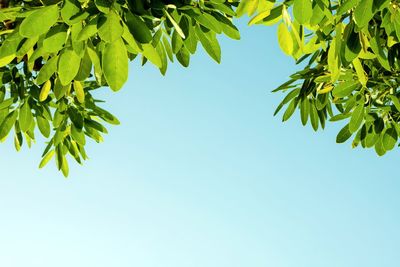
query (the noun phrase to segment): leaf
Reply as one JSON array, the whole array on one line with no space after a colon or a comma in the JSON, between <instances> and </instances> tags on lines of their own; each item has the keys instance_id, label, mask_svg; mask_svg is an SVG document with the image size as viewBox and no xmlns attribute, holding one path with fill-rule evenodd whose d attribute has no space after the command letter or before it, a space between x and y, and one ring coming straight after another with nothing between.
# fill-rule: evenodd
<instances>
[{"instance_id":1,"label":"leaf","mask_svg":"<svg viewBox=\"0 0 400 267\"><path fill-rule=\"evenodd\" d=\"M307 97L301 101L300 109L301 121L303 126L307 124L308 119L310 111L310 103Z\"/></svg>"},{"instance_id":2,"label":"leaf","mask_svg":"<svg viewBox=\"0 0 400 267\"><path fill-rule=\"evenodd\" d=\"M353 61L353 65L355 69L359 80L361 84L361 85L366 86L368 79L368 78L365 73L364 69L359 58L355 58Z\"/></svg>"},{"instance_id":3,"label":"leaf","mask_svg":"<svg viewBox=\"0 0 400 267\"><path fill-rule=\"evenodd\" d=\"M379 62L386 70L391 71L391 70L387 57L380 44L380 40L379 35L377 35L369 40L371 48L375 55L376 55Z\"/></svg>"},{"instance_id":4,"label":"leaf","mask_svg":"<svg viewBox=\"0 0 400 267\"><path fill-rule=\"evenodd\" d=\"M77 41L84 41L93 36L98 32L97 25L98 20L98 16L94 17L96 18L91 19L87 25L81 30L77 36Z\"/></svg>"},{"instance_id":5,"label":"leaf","mask_svg":"<svg viewBox=\"0 0 400 267\"><path fill-rule=\"evenodd\" d=\"M150 30L142 19L135 15L129 12L126 12L125 15L126 21L126 25L127 25L129 30L135 39L136 40L141 43L148 43L152 41L152 36Z\"/></svg>"},{"instance_id":6,"label":"leaf","mask_svg":"<svg viewBox=\"0 0 400 267\"><path fill-rule=\"evenodd\" d=\"M105 0L96 0L94 1L96 6L99 10L100 11L106 14L108 14L110 11L111 7L113 3L113 1Z\"/></svg>"},{"instance_id":7,"label":"leaf","mask_svg":"<svg viewBox=\"0 0 400 267\"><path fill-rule=\"evenodd\" d=\"M373 4L374 0L361 0L357 6L354 11L354 18L357 25L360 29L363 28L368 25L369 21L372 19L373 15Z\"/></svg>"},{"instance_id":8,"label":"leaf","mask_svg":"<svg viewBox=\"0 0 400 267\"><path fill-rule=\"evenodd\" d=\"M18 113L15 111L13 111L7 115L3 121L0 126L0 140L4 140L7 136L14 125L16 121Z\"/></svg>"},{"instance_id":9,"label":"leaf","mask_svg":"<svg viewBox=\"0 0 400 267\"><path fill-rule=\"evenodd\" d=\"M102 67L104 74L106 80L112 90L116 91L120 90L127 80L128 78L128 58L126 48L124 43L122 39L119 39L114 42L107 44L104 49L102 59Z\"/></svg>"},{"instance_id":10,"label":"leaf","mask_svg":"<svg viewBox=\"0 0 400 267\"><path fill-rule=\"evenodd\" d=\"M291 36L290 32L287 27L286 24L282 23L280 24L279 24L277 33L278 37L278 42L280 47L284 53L288 55L292 55L294 46L293 44L293 40Z\"/></svg>"},{"instance_id":11,"label":"leaf","mask_svg":"<svg viewBox=\"0 0 400 267\"><path fill-rule=\"evenodd\" d=\"M85 102L85 93L82 84L78 81L74 81L73 85L76 96L77 99L80 104L81 102L81 104Z\"/></svg>"},{"instance_id":12,"label":"leaf","mask_svg":"<svg viewBox=\"0 0 400 267\"><path fill-rule=\"evenodd\" d=\"M164 12L167 17L170 21L179 35L184 39L186 38L186 37L182 30L178 24L166 10L164 10Z\"/></svg>"},{"instance_id":13,"label":"leaf","mask_svg":"<svg viewBox=\"0 0 400 267\"><path fill-rule=\"evenodd\" d=\"M294 0L293 7L293 14L295 18L299 24L305 24L309 22L312 16L313 9L312 8L312 4L311 0Z\"/></svg>"},{"instance_id":14,"label":"leaf","mask_svg":"<svg viewBox=\"0 0 400 267\"><path fill-rule=\"evenodd\" d=\"M113 11L105 15L100 17L97 24L98 32L99 35L102 40L108 43L111 43L117 40L121 37L123 32L123 28L120 22L120 17Z\"/></svg>"},{"instance_id":15,"label":"leaf","mask_svg":"<svg viewBox=\"0 0 400 267\"><path fill-rule=\"evenodd\" d=\"M203 47L206 51L216 62L220 63L221 59L221 50L218 42L216 38L212 33L206 34L204 33L199 25L198 24L195 28L195 32Z\"/></svg>"},{"instance_id":16,"label":"leaf","mask_svg":"<svg viewBox=\"0 0 400 267\"><path fill-rule=\"evenodd\" d=\"M20 109L19 116L19 125L22 132L26 132L30 127L33 121L33 117L30 106L27 100L25 102Z\"/></svg>"},{"instance_id":17,"label":"leaf","mask_svg":"<svg viewBox=\"0 0 400 267\"><path fill-rule=\"evenodd\" d=\"M43 85L39 95L39 101L43 102L44 101L46 100L48 96L51 89L51 81L49 80L47 80L44 85Z\"/></svg>"},{"instance_id":18,"label":"leaf","mask_svg":"<svg viewBox=\"0 0 400 267\"><path fill-rule=\"evenodd\" d=\"M78 129L73 123L71 126L71 135L72 137L79 145L84 146L86 143L86 141L84 133L82 129Z\"/></svg>"},{"instance_id":19,"label":"leaf","mask_svg":"<svg viewBox=\"0 0 400 267\"><path fill-rule=\"evenodd\" d=\"M50 58L43 67L42 67L36 80L36 83L39 85L49 80L56 70L57 70L58 56L53 56L55 57Z\"/></svg>"},{"instance_id":20,"label":"leaf","mask_svg":"<svg viewBox=\"0 0 400 267\"><path fill-rule=\"evenodd\" d=\"M318 112L314 104L312 103L310 103L310 116L312 128L316 131L318 130L319 122Z\"/></svg>"},{"instance_id":21,"label":"leaf","mask_svg":"<svg viewBox=\"0 0 400 267\"><path fill-rule=\"evenodd\" d=\"M399 100L396 96L392 95L387 96L390 98L393 103L393 104L397 110L398 111L400 111L400 102Z\"/></svg>"},{"instance_id":22,"label":"leaf","mask_svg":"<svg viewBox=\"0 0 400 267\"><path fill-rule=\"evenodd\" d=\"M41 8L33 12L27 17L23 20L19 28L19 31L21 35L28 38L32 38L40 35L45 33L57 22L59 15L59 9L57 5L51 5L49 6L41 7Z\"/></svg>"},{"instance_id":23,"label":"leaf","mask_svg":"<svg viewBox=\"0 0 400 267\"><path fill-rule=\"evenodd\" d=\"M336 142L339 143L343 143L347 141L352 135L352 134L349 129L349 124L348 124L342 128L339 132L336 138Z\"/></svg>"},{"instance_id":24,"label":"leaf","mask_svg":"<svg viewBox=\"0 0 400 267\"><path fill-rule=\"evenodd\" d=\"M375 144L375 149L376 153L380 156L383 156L386 152L386 151L383 145L382 139L382 135L380 135L379 138Z\"/></svg>"},{"instance_id":25,"label":"leaf","mask_svg":"<svg viewBox=\"0 0 400 267\"><path fill-rule=\"evenodd\" d=\"M341 98L345 97L349 95L354 91L356 90L359 85L359 82L357 81L352 80L350 81L345 81L340 83L333 89L332 93L334 97L338 97Z\"/></svg>"},{"instance_id":26,"label":"leaf","mask_svg":"<svg viewBox=\"0 0 400 267\"><path fill-rule=\"evenodd\" d=\"M271 12L271 10L268 10L264 11L258 14L249 21L248 24L250 26L257 23L261 21L265 18L269 16Z\"/></svg>"},{"instance_id":27,"label":"leaf","mask_svg":"<svg viewBox=\"0 0 400 267\"><path fill-rule=\"evenodd\" d=\"M211 15L207 13L203 13L199 16L194 16L194 19L200 24L206 28L215 32L216 33L221 33L222 31L222 27L221 29L220 23L216 18Z\"/></svg>"},{"instance_id":28,"label":"leaf","mask_svg":"<svg viewBox=\"0 0 400 267\"><path fill-rule=\"evenodd\" d=\"M61 17L63 18L64 22L70 25L77 23L79 21L74 20L73 18L77 16L80 12L81 10L80 4L78 1L74 0L64 0L64 4L61 10Z\"/></svg>"},{"instance_id":29,"label":"leaf","mask_svg":"<svg viewBox=\"0 0 400 267\"><path fill-rule=\"evenodd\" d=\"M364 105L363 103L359 103L355 108L352 114L349 125L349 131L352 133L356 132L358 130L362 123L364 119L364 114L365 112Z\"/></svg>"},{"instance_id":30,"label":"leaf","mask_svg":"<svg viewBox=\"0 0 400 267\"><path fill-rule=\"evenodd\" d=\"M36 119L39 130L42 134L44 137L48 138L50 135L50 122L49 124L48 120L41 116L37 116Z\"/></svg>"},{"instance_id":31,"label":"leaf","mask_svg":"<svg viewBox=\"0 0 400 267\"><path fill-rule=\"evenodd\" d=\"M0 103L0 110L1 110L5 109L9 107L13 104L14 100L13 98L8 98L10 99L7 99ZM1 119L0 121L1 123Z\"/></svg>"},{"instance_id":32,"label":"leaf","mask_svg":"<svg viewBox=\"0 0 400 267\"><path fill-rule=\"evenodd\" d=\"M345 0L347 1L342 1L342 3L339 7L337 13L339 15L341 15L353 8L357 6L357 4L362 0Z\"/></svg>"},{"instance_id":33,"label":"leaf","mask_svg":"<svg viewBox=\"0 0 400 267\"><path fill-rule=\"evenodd\" d=\"M39 168L43 168L52 158L54 156L55 152L54 150L50 150L43 158L40 163L39 166Z\"/></svg>"},{"instance_id":34,"label":"leaf","mask_svg":"<svg viewBox=\"0 0 400 267\"><path fill-rule=\"evenodd\" d=\"M150 44L143 44L143 53L142 51L143 56L147 58L149 60L156 66L159 68L162 68L162 60L156 49Z\"/></svg>"},{"instance_id":35,"label":"leaf","mask_svg":"<svg viewBox=\"0 0 400 267\"><path fill-rule=\"evenodd\" d=\"M383 148L387 151L389 151L393 149L397 141L398 136L397 133L397 132L394 126L390 125L389 127L384 130L382 137L382 142Z\"/></svg>"},{"instance_id":36,"label":"leaf","mask_svg":"<svg viewBox=\"0 0 400 267\"><path fill-rule=\"evenodd\" d=\"M176 55L177 60L183 65L181 66L187 67L189 66L190 58L190 54L188 50L184 47L182 47L178 52Z\"/></svg>"},{"instance_id":37,"label":"leaf","mask_svg":"<svg viewBox=\"0 0 400 267\"><path fill-rule=\"evenodd\" d=\"M51 53L55 53L61 50L65 43L67 38L67 34L66 27L63 25L59 25L52 27L48 33L47 33L45 38L43 42L43 47L46 52Z\"/></svg>"},{"instance_id":38,"label":"leaf","mask_svg":"<svg viewBox=\"0 0 400 267\"><path fill-rule=\"evenodd\" d=\"M288 120L293 114L296 108L297 104L297 98L294 98L290 103L283 116L282 122L283 120L283 122Z\"/></svg>"},{"instance_id":39,"label":"leaf","mask_svg":"<svg viewBox=\"0 0 400 267\"><path fill-rule=\"evenodd\" d=\"M342 49L341 53L342 61L343 65L347 66L349 64L357 57L361 50L362 49L360 40L359 33L355 32L354 27L354 23L352 22L346 25L344 32L343 37L345 41L345 45L342 45Z\"/></svg>"},{"instance_id":40,"label":"leaf","mask_svg":"<svg viewBox=\"0 0 400 267\"><path fill-rule=\"evenodd\" d=\"M68 49L64 49L59 58L58 65L58 76L60 81L63 86L67 85L74 79L77 74L79 70L81 58L73 51L75 50Z\"/></svg>"}]
</instances>

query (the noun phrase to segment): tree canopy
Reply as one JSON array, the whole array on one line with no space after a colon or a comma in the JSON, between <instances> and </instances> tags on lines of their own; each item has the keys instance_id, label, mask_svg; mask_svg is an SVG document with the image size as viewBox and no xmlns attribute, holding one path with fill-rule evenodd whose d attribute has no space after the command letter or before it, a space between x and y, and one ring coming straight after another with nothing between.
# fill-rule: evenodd
<instances>
[{"instance_id":1,"label":"tree canopy","mask_svg":"<svg viewBox=\"0 0 400 267\"><path fill-rule=\"evenodd\" d=\"M373 147L379 156L395 147L400 131L400 104L398 91L400 62L400 15L397 1L357 0L338 1L320 0L295 0L285 1L263 0L154 0L38 0L24 1L0 0L0 124L0 140L4 141L9 135L14 134L14 144L18 151L25 142L29 147L35 138L36 128L48 141L39 167L44 166L53 158L64 175L68 175L68 155L80 163L87 158L85 147L87 137L101 143L103 134L108 132L103 123L119 124L119 120L101 106L102 101L94 98L93 93L96 89L107 86L115 92L122 88L128 77L128 62L138 58L144 65L148 62L155 65L164 76L167 70L168 62L176 60L186 68L189 64L191 55L196 52L198 44L218 63L221 59L221 50L217 38L217 34L224 34L233 39L240 39L240 34L231 19L247 14L250 18L248 24L271 25L277 24L277 40L283 52L293 57L303 69L291 75L290 79L274 91L283 91L286 95L274 114L284 108L283 121L288 120L298 109L303 126L310 122L313 129L324 128L326 121L347 120L347 124L337 135L337 142L341 143L353 137L352 146Z\"/></svg>"}]
</instances>

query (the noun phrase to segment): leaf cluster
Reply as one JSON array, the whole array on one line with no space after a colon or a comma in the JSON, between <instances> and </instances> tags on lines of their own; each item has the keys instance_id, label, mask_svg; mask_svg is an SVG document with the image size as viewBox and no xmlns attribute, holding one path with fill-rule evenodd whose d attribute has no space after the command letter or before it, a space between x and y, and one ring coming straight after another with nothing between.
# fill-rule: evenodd
<instances>
[{"instance_id":1,"label":"leaf cluster","mask_svg":"<svg viewBox=\"0 0 400 267\"><path fill-rule=\"evenodd\" d=\"M42 156L41 168L54 157L58 168L66 177L68 173L68 157L73 158L79 163L88 158L84 149L87 139L102 142L102 134L107 133L104 123L119 124L118 119L98 105L103 102L95 98L93 94L99 88L108 87L115 91L120 90L127 80L129 62L137 58L144 64L149 62L156 66L163 75L167 70L168 62L176 60L186 68L189 64L191 55L196 52L198 44L202 45L207 53L216 61L220 63L221 51L216 35L222 33L234 39L240 39L239 30L231 23L237 1L212 0L206 1L178 0L157 1L137 0L54 0L9 1L1 0L0 21L0 140L5 141L7 137L13 133L15 146L18 151L25 141L29 147L34 140L38 130L43 137L48 139L47 144Z\"/></svg>"},{"instance_id":2,"label":"leaf cluster","mask_svg":"<svg viewBox=\"0 0 400 267\"><path fill-rule=\"evenodd\" d=\"M288 120L298 109L302 125L310 123L313 129L324 128L327 121L345 121L345 125L338 134L336 141L342 143L352 138L352 147L374 148L377 154L381 156L396 146L400 132L400 90L400 9L398 1L382 0L378 1L372 0L293 0L280 2L252 0L241 2L238 8L252 16L250 24L277 25L277 38L282 51L291 56L305 68L290 76L289 80L274 91L283 91L286 95L275 111L276 115L284 106L283 121Z\"/></svg>"}]
</instances>

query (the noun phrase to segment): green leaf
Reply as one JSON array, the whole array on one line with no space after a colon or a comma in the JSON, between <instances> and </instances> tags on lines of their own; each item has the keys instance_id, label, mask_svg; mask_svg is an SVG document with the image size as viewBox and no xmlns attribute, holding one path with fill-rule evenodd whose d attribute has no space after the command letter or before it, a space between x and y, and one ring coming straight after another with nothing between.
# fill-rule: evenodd
<instances>
[{"instance_id":1,"label":"green leaf","mask_svg":"<svg viewBox=\"0 0 400 267\"><path fill-rule=\"evenodd\" d=\"M398 111L400 111L400 103L399 99L395 96L393 95L389 95L389 97L393 103L393 104L397 110Z\"/></svg>"},{"instance_id":2,"label":"green leaf","mask_svg":"<svg viewBox=\"0 0 400 267\"><path fill-rule=\"evenodd\" d=\"M147 58L149 60L155 65L159 68L162 68L162 60L156 49L150 44L143 44L143 53L142 51L143 56Z\"/></svg>"},{"instance_id":3,"label":"green leaf","mask_svg":"<svg viewBox=\"0 0 400 267\"><path fill-rule=\"evenodd\" d=\"M337 97L342 98L348 96L360 86L358 85L360 85L358 81L350 80L352 81L345 81L340 83L333 89L332 93L334 97Z\"/></svg>"},{"instance_id":4,"label":"green leaf","mask_svg":"<svg viewBox=\"0 0 400 267\"><path fill-rule=\"evenodd\" d=\"M386 152L386 151L383 145L382 139L382 135L380 135L379 138L375 144L375 149L376 153L380 156L383 156Z\"/></svg>"},{"instance_id":5,"label":"green leaf","mask_svg":"<svg viewBox=\"0 0 400 267\"><path fill-rule=\"evenodd\" d=\"M86 142L85 135L82 129L78 129L75 125L76 124L72 124L71 127L71 134L72 138L80 145L83 146L85 146Z\"/></svg>"},{"instance_id":6,"label":"green leaf","mask_svg":"<svg viewBox=\"0 0 400 267\"><path fill-rule=\"evenodd\" d=\"M290 32L285 23L280 23L282 24L279 24L277 32L278 40L279 45L283 52L288 55L292 55L294 47L292 38Z\"/></svg>"},{"instance_id":7,"label":"green leaf","mask_svg":"<svg viewBox=\"0 0 400 267\"><path fill-rule=\"evenodd\" d=\"M319 122L318 112L314 104L315 103L310 103L310 117L312 128L316 131L318 130Z\"/></svg>"},{"instance_id":8,"label":"green leaf","mask_svg":"<svg viewBox=\"0 0 400 267\"><path fill-rule=\"evenodd\" d=\"M52 158L54 156L55 152L54 150L50 150L43 158L40 163L39 166L39 168L43 168Z\"/></svg>"},{"instance_id":9,"label":"green leaf","mask_svg":"<svg viewBox=\"0 0 400 267\"><path fill-rule=\"evenodd\" d=\"M120 90L127 80L128 78L128 58L126 48L124 43L122 39L118 39L112 43L106 44L103 52L102 61L102 67L104 74L106 80L112 90L116 91Z\"/></svg>"},{"instance_id":10,"label":"green leaf","mask_svg":"<svg viewBox=\"0 0 400 267\"><path fill-rule=\"evenodd\" d=\"M397 141L398 136L395 127L390 125L389 127L384 130L382 137L382 142L383 148L387 151L389 151L393 149Z\"/></svg>"},{"instance_id":11,"label":"green leaf","mask_svg":"<svg viewBox=\"0 0 400 267\"><path fill-rule=\"evenodd\" d=\"M349 124L348 124L342 128L339 132L336 138L336 142L339 143L343 143L347 141L352 135L352 134L349 129Z\"/></svg>"},{"instance_id":12,"label":"green leaf","mask_svg":"<svg viewBox=\"0 0 400 267\"><path fill-rule=\"evenodd\" d=\"M0 141L4 140L7 136L11 130L15 123L17 118L18 113L15 111L13 111L7 115L3 121L0 126Z\"/></svg>"},{"instance_id":13,"label":"green leaf","mask_svg":"<svg viewBox=\"0 0 400 267\"><path fill-rule=\"evenodd\" d=\"M198 24L195 28L195 32L203 47L206 51L216 62L220 63L221 59L221 50L218 41L215 36L210 32L207 33L209 34L204 33L199 25Z\"/></svg>"},{"instance_id":14,"label":"green leaf","mask_svg":"<svg viewBox=\"0 0 400 267\"><path fill-rule=\"evenodd\" d=\"M79 70L77 74L74 79L79 81L83 81L87 79L90 76L92 68L92 62L89 55L87 50L86 50L80 64Z\"/></svg>"},{"instance_id":15,"label":"green leaf","mask_svg":"<svg viewBox=\"0 0 400 267\"><path fill-rule=\"evenodd\" d=\"M308 119L310 111L310 103L307 97L301 101L300 109L301 119L301 121L303 126L307 124Z\"/></svg>"},{"instance_id":16,"label":"green leaf","mask_svg":"<svg viewBox=\"0 0 400 267\"><path fill-rule=\"evenodd\" d=\"M184 47L182 47L178 52L176 55L177 60L183 65L181 66L187 67L189 66L190 58L190 54L188 50Z\"/></svg>"},{"instance_id":17,"label":"green leaf","mask_svg":"<svg viewBox=\"0 0 400 267\"><path fill-rule=\"evenodd\" d=\"M356 71L358 78L360 82L363 86L366 86L368 79L368 78L365 73L363 66L359 58L355 58L353 61L353 65Z\"/></svg>"},{"instance_id":18,"label":"green leaf","mask_svg":"<svg viewBox=\"0 0 400 267\"><path fill-rule=\"evenodd\" d=\"M372 50L377 57L377 58L379 62L386 70L391 71L391 69L386 55L381 46L380 41L379 35L376 35L376 36L370 39L370 45Z\"/></svg>"},{"instance_id":19,"label":"green leaf","mask_svg":"<svg viewBox=\"0 0 400 267\"><path fill-rule=\"evenodd\" d=\"M19 116L19 125L22 132L26 132L30 127L33 121L33 117L30 106L27 100L25 102L20 109Z\"/></svg>"},{"instance_id":20,"label":"green leaf","mask_svg":"<svg viewBox=\"0 0 400 267\"><path fill-rule=\"evenodd\" d=\"M51 58L50 58L43 67L42 67L36 80L36 82L38 85L42 84L50 79L51 77L57 69L58 57L59 56L55 56Z\"/></svg>"},{"instance_id":21,"label":"green leaf","mask_svg":"<svg viewBox=\"0 0 400 267\"><path fill-rule=\"evenodd\" d=\"M81 6L79 2L75 0L64 0L64 4L61 10L61 16L65 23L66 23L69 25L70 25L79 22L73 19L79 14L81 10Z\"/></svg>"},{"instance_id":22,"label":"green leaf","mask_svg":"<svg viewBox=\"0 0 400 267\"><path fill-rule=\"evenodd\" d=\"M121 37L123 32L123 28L121 24L119 15L113 11L106 14L108 15L101 16L97 23L98 33L101 39L107 43L111 43L117 40Z\"/></svg>"},{"instance_id":23,"label":"green leaf","mask_svg":"<svg viewBox=\"0 0 400 267\"><path fill-rule=\"evenodd\" d=\"M184 39L186 38L186 37L182 30L178 24L166 10L164 10L164 12L167 17L170 21L179 35Z\"/></svg>"},{"instance_id":24,"label":"green leaf","mask_svg":"<svg viewBox=\"0 0 400 267\"><path fill-rule=\"evenodd\" d=\"M368 25L369 21L372 19L373 15L373 4L374 0L361 0L357 6L354 11L354 18L357 25L360 29L363 28Z\"/></svg>"},{"instance_id":25,"label":"green leaf","mask_svg":"<svg viewBox=\"0 0 400 267\"><path fill-rule=\"evenodd\" d=\"M99 10L100 11L106 14L108 14L110 12L113 1L107 0L96 0L94 1L96 6Z\"/></svg>"},{"instance_id":26,"label":"green leaf","mask_svg":"<svg viewBox=\"0 0 400 267\"><path fill-rule=\"evenodd\" d=\"M39 130L42 134L44 137L48 138L50 135L50 122L49 124L48 120L41 116L37 116L36 119Z\"/></svg>"},{"instance_id":27,"label":"green leaf","mask_svg":"<svg viewBox=\"0 0 400 267\"><path fill-rule=\"evenodd\" d=\"M65 26L63 25L58 25L53 27L52 27L48 33L47 33L45 38L43 42L43 47L46 52L51 53L55 53L61 50L63 47L66 41L67 37L67 30Z\"/></svg>"},{"instance_id":28,"label":"green leaf","mask_svg":"<svg viewBox=\"0 0 400 267\"><path fill-rule=\"evenodd\" d=\"M293 14L296 20L301 24L305 24L309 22L311 18L313 13L312 4L311 0L294 0L293 9Z\"/></svg>"},{"instance_id":29,"label":"green leaf","mask_svg":"<svg viewBox=\"0 0 400 267\"><path fill-rule=\"evenodd\" d=\"M81 30L77 36L77 41L84 41L93 36L98 32L97 25L98 20L98 16L94 17L96 18L91 19L87 25Z\"/></svg>"},{"instance_id":30,"label":"green leaf","mask_svg":"<svg viewBox=\"0 0 400 267\"><path fill-rule=\"evenodd\" d=\"M126 21L126 25L127 25L129 30L135 39L136 40L141 43L148 43L152 41L152 36L150 31L145 22L139 17L129 12L126 12L125 15Z\"/></svg>"},{"instance_id":31,"label":"green leaf","mask_svg":"<svg viewBox=\"0 0 400 267\"><path fill-rule=\"evenodd\" d=\"M282 122L283 120L283 122L288 120L293 114L296 108L297 104L297 98L294 98L290 103L287 108L283 116Z\"/></svg>"},{"instance_id":32,"label":"green leaf","mask_svg":"<svg viewBox=\"0 0 400 267\"><path fill-rule=\"evenodd\" d=\"M342 1L342 2L337 11L337 14L340 15L341 15L353 8L356 7L361 0L345 0L347 1Z\"/></svg>"},{"instance_id":33,"label":"green leaf","mask_svg":"<svg viewBox=\"0 0 400 267\"><path fill-rule=\"evenodd\" d=\"M361 50L361 45L359 33L354 30L354 23L352 22L346 25L344 32L343 37L345 41L345 45L342 45L342 49L341 54L343 64L346 66L349 64L357 57Z\"/></svg>"},{"instance_id":34,"label":"green leaf","mask_svg":"<svg viewBox=\"0 0 400 267\"><path fill-rule=\"evenodd\" d=\"M39 9L33 12L27 17L23 20L20 26L19 31L21 35L28 38L32 38L40 35L45 33L57 22L59 15L59 9L57 5L52 5L50 6L46 6Z\"/></svg>"},{"instance_id":35,"label":"green leaf","mask_svg":"<svg viewBox=\"0 0 400 267\"><path fill-rule=\"evenodd\" d=\"M355 108L352 114L349 125L349 131L352 133L356 132L358 130L362 123L364 119L365 108L363 103L359 103Z\"/></svg>"},{"instance_id":36,"label":"green leaf","mask_svg":"<svg viewBox=\"0 0 400 267\"><path fill-rule=\"evenodd\" d=\"M213 31L217 33L221 33L222 31L222 27L221 29L220 23L216 18L211 15L207 13L203 13L199 16L194 16L194 19L203 26L208 29Z\"/></svg>"},{"instance_id":37,"label":"green leaf","mask_svg":"<svg viewBox=\"0 0 400 267\"><path fill-rule=\"evenodd\" d=\"M60 81L63 86L67 85L74 79L77 74L79 70L81 59L74 51L75 50L68 49L64 49L60 56L58 63L58 75Z\"/></svg>"},{"instance_id":38,"label":"green leaf","mask_svg":"<svg viewBox=\"0 0 400 267\"><path fill-rule=\"evenodd\" d=\"M9 107L13 104L14 100L13 98L8 98L10 99L7 99L0 103L0 110L1 110L5 109Z\"/></svg>"}]
</instances>

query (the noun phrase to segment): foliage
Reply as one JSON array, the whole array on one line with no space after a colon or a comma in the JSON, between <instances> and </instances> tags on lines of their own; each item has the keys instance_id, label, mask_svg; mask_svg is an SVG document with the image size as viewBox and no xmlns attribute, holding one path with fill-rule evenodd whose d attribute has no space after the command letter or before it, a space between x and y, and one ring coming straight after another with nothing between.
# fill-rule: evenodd
<instances>
[{"instance_id":1,"label":"foliage","mask_svg":"<svg viewBox=\"0 0 400 267\"><path fill-rule=\"evenodd\" d=\"M166 73L168 61L176 60L185 67L189 66L190 55L195 54L198 42L215 61L221 62L221 51L216 35L222 33L234 39L241 39L238 30L232 23L232 18L246 14L251 17L249 25L277 25L277 40L283 52L291 56L305 68L291 75L289 80L273 91L287 94L277 108L275 115L285 107L283 121L288 120L298 109L303 126L309 122L314 130L325 127L326 121L346 121L346 125L338 133L336 141L341 144L353 137L352 147L374 148L378 155L382 155L395 147L400 133L400 93L398 89L400 81L400 18L399 5L396 0L288 0L284 1L266 0L90 0L36 0L26 1L0 0L0 77L0 140L4 141L13 131L15 147L18 151L25 140L29 147L35 138L35 128L48 140L40 167L44 166L54 156L58 168L68 176L67 154L79 162L87 158L84 148L87 137L101 143L103 134L108 132L102 123L119 124L118 119L98 105L103 101L95 99L92 94L98 88L106 86L117 92L128 79L128 63L140 55L142 64L149 62L159 68L162 75Z\"/></svg>"},{"instance_id":2,"label":"foliage","mask_svg":"<svg viewBox=\"0 0 400 267\"><path fill-rule=\"evenodd\" d=\"M87 158L85 147L87 137L101 143L103 133L108 133L103 123L119 124L118 120L111 114L99 106L100 101L93 97L93 92L100 87L108 86L115 91L121 89L128 77L128 63L140 55L143 64L149 61L165 74L168 62L175 59L186 68L189 64L190 56L196 52L197 44L201 43L207 53L218 63L221 58L221 51L216 35L223 33L234 39L241 38L237 29L230 20L236 13L232 10L238 3L221 0L200 1L182 0L155 0L50 0L12 1L0 0L0 43L0 140L4 141L13 131L15 147L18 151L25 141L29 147L35 139L35 128L48 140L39 168L44 167L54 156L58 169L68 176L67 154L80 163Z\"/></svg>"},{"instance_id":3,"label":"foliage","mask_svg":"<svg viewBox=\"0 0 400 267\"><path fill-rule=\"evenodd\" d=\"M283 121L288 120L296 110L300 110L300 118L304 126L309 120L313 129L324 128L326 121L338 121L345 120L346 124L338 134L336 141L342 143L353 137L352 146L356 147L360 145L364 148L374 147L377 154L381 156L395 147L400 133L400 103L399 99L400 67L400 11L398 2L386 0L342 0L338 1L320 0L298 0L281 2L251 0L241 2L238 8L238 15L246 13L253 16L249 24L263 24L270 25L278 23L277 36L281 49L300 63L305 65L304 69L292 75L290 80L274 91L286 91L286 96L277 108L275 115L286 105Z\"/></svg>"}]
</instances>

